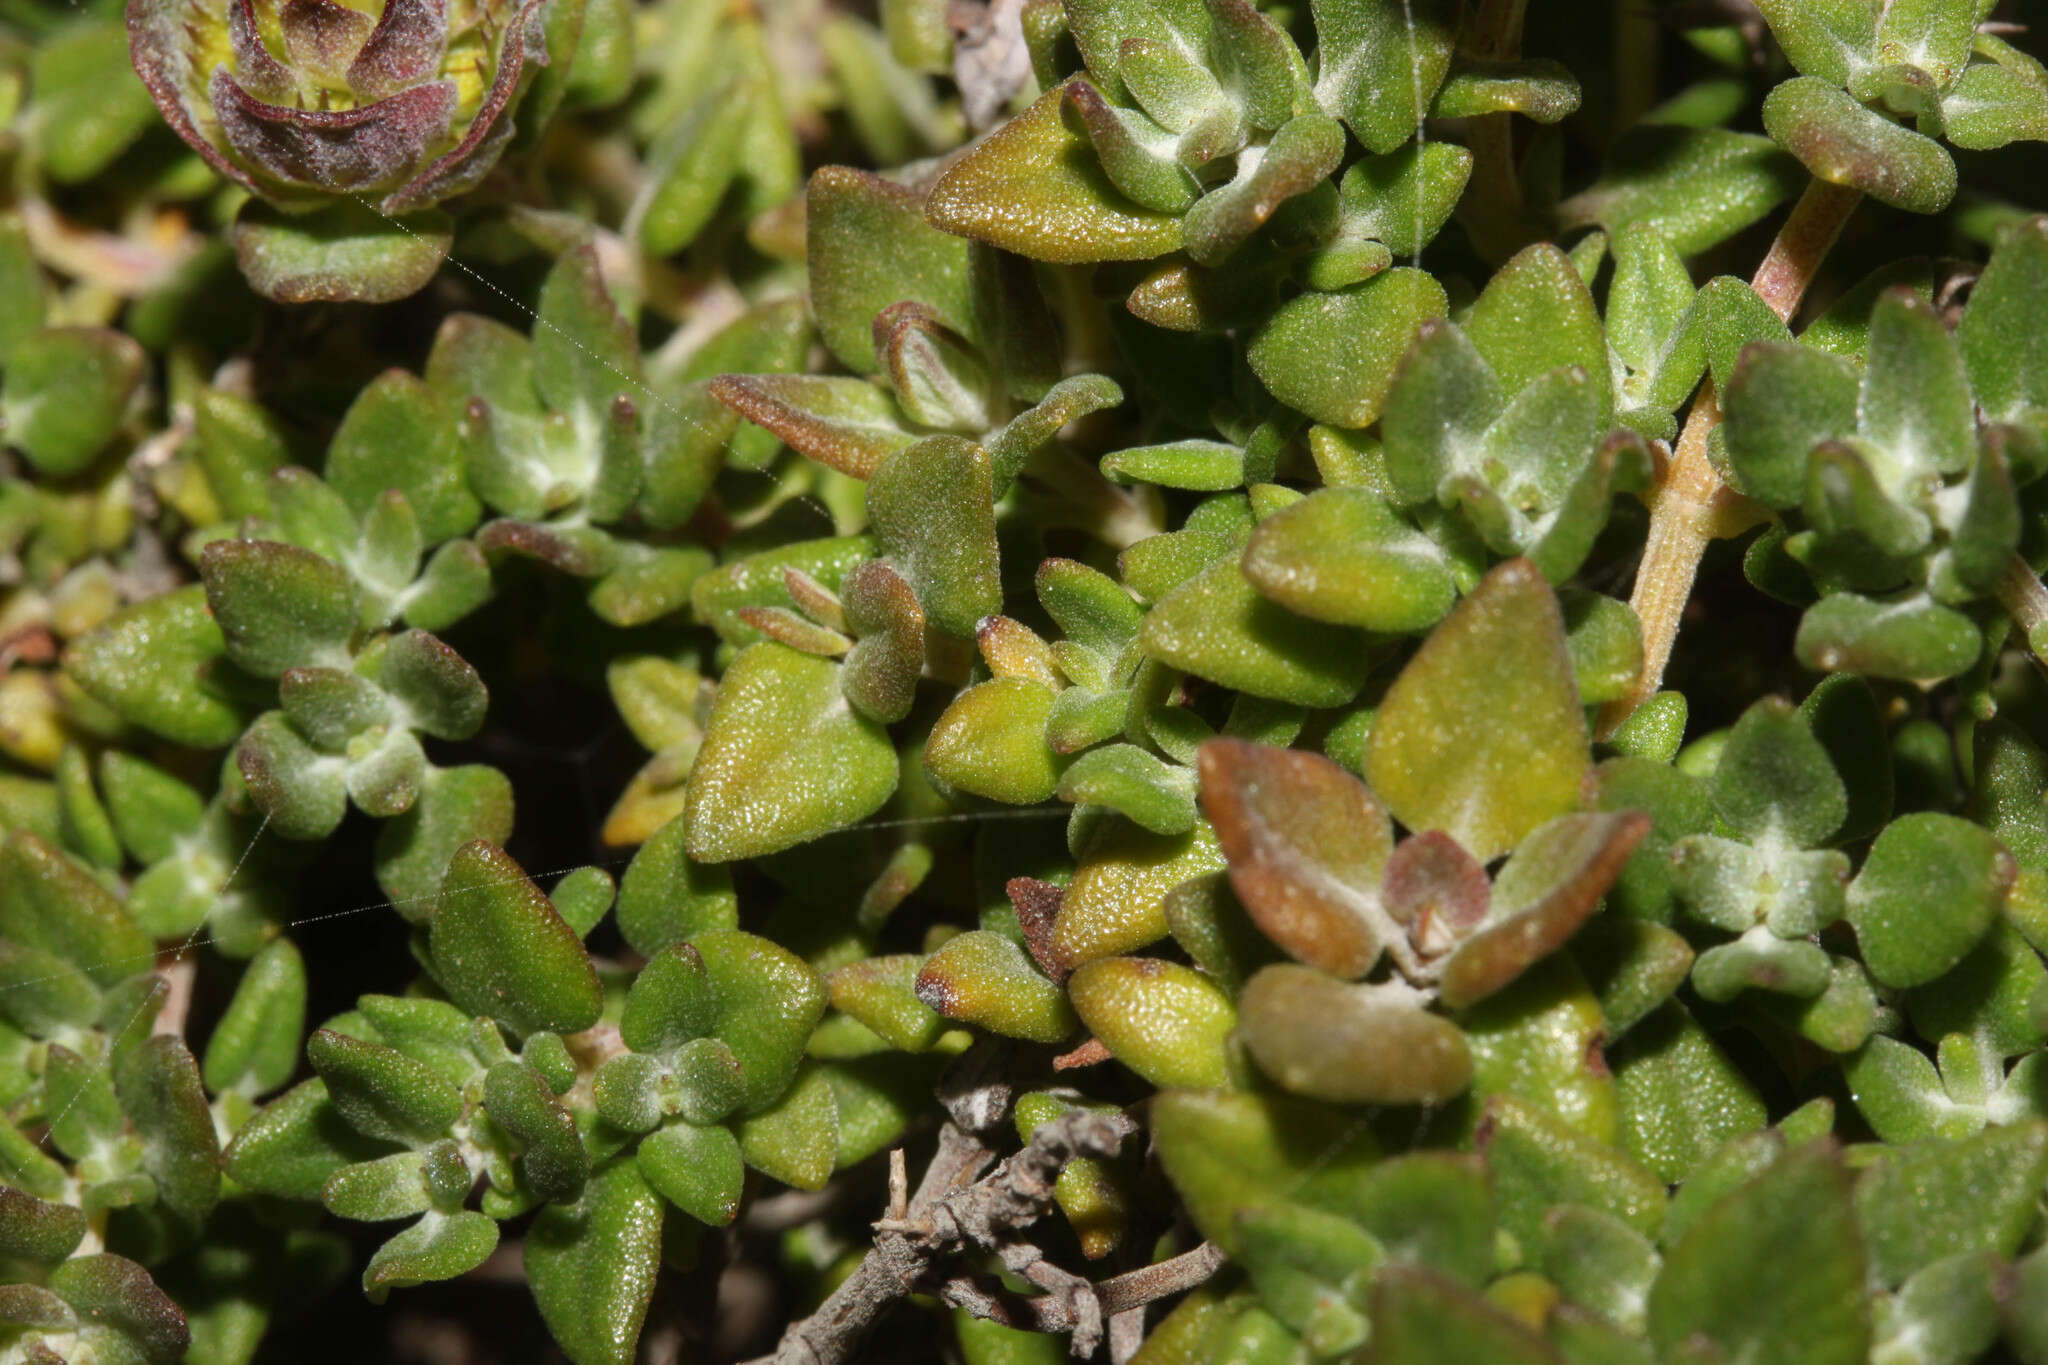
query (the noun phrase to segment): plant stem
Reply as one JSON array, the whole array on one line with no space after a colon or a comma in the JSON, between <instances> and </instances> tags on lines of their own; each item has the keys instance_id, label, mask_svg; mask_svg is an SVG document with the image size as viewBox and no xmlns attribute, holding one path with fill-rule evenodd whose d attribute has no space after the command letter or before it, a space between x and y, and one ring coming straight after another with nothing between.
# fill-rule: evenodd
<instances>
[{"instance_id":1,"label":"plant stem","mask_svg":"<svg viewBox=\"0 0 2048 1365\"><path fill-rule=\"evenodd\" d=\"M1645 0L1614 0L1615 107L1611 127L1618 132L1632 128L1655 102L1661 29Z\"/></svg>"},{"instance_id":2,"label":"plant stem","mask_svg":"<svg viewBox=\"0 0 2048 1365\"><path fill-rule=\"evenodd\" d=\"M1726 486L1708 455L1708 437L1722 418L1715 383L1709 374L1691 409L1674 454L1651 500L1651 523L1631 600L1642 626L1643 665L1634 689L1604 709L1597 732L1604 739L1660 688L1700 561L1710 540L1736 535L1762 519L1756 506ZM1861 196L1859 192L1814 179L1801 196L1750 282L1757 294L1788 323Z\"/></svg>"},{"instance_id":3,"label":"plant stem","mask_svg":"<svg viewBox=\"0 0 2048 1365\"><path fill-rule=\"evenodd\" d=\"M1515 162L1512 113L1489 114L1470 120L1467 142L1474 161L1459 219L1477 250L1489 263L1497 266L1540 235L1530 225ZM1485 0L1466 27L1461 46L1466 55L1482 61L1511 61L1519 56L1527 0Z\"/></svg>"},{"instance_id":4,"label":"plant stem","mask_svg":"<svg viewBox=\"0 0 2048 1365\"><path fill-rule=\"evenodd\" d=\"M2014 622L2018 626L2037 665L2048 672L2048 660L2036 643L2036 632L2048 626L2048 590L2022 556L2015 552L2008 560L1997 586L1997 596Z\"/></svg>"}]
</instances>

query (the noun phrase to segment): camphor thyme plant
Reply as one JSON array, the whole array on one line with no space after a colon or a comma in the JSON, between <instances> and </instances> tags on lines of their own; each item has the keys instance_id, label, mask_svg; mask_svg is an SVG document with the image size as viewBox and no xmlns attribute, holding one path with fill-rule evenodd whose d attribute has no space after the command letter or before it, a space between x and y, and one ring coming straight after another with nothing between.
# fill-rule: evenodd
<instances>
[{"instance_id":1,"label":"camphor thyme plant","mask_svg":"<svg viewBox=\"0 0 2048 1365\"><path fill-rule=\"evenodd\" d=\"M2048 73L2037 5L2008 0L290 0L0 0L0 1365L336 1360L849 1361L1647 1365L2048 1362Z\"/></svg>"}]
</instances>

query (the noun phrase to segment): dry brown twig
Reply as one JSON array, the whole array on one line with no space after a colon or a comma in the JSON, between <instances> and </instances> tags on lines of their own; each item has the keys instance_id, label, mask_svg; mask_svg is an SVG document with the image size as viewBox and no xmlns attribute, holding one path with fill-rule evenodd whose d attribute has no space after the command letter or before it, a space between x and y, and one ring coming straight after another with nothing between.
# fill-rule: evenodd
<instances>
[{"instance_id":1,"label":"dry brown twig","mask_svg":"<svg viewBox=\"0 0 2048 1365\"><path fill-rule=\"evenodd\" d=\"M876 1223L876 1243L850 1277L812 1315L788 1329L774 1354L755 1365L837 1365L850 1359L867 1333L900 1298L931 1284L941 1261L976 1248L995 1253L1007 1269L1045 1292L1031 1299L990 1292L965 1273L939 1279L937 1289L944 1301L996 1321L1034 1331L1070 1334L1075 1357L1094 1355L1112 1319L1208 1279L1224 1258L1211 1246L1097 1284L1055 1264L1019 1234L1052 1206L1054 1183L1068 1162L1078 1158L1109 1159L1136 1127L1125 1115L1076 1110L1041 1126L1026 1146L983 1177L995 1153L953 1121L942 1126L937 1150L915 1193L903 1204L897 1184L889 1215Z\"/></svg>"}]
</instances>

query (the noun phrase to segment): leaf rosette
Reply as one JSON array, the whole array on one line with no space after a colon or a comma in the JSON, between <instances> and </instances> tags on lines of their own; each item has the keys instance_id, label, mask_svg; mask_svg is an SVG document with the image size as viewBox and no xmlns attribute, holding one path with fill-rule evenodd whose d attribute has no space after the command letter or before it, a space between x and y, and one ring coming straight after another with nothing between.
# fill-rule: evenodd
<instances>
[{"instance_id":1,"label":"leaf rosette","mask_svg":"<svg viewBox=\"0 0 2048 1365\"><path fill-rule=\"evenodd\" d=\"M549 61L543 37L544 0L393 0L348 5L333 0L130 0L127 15L134 66L172 127L223 175L288 211L318 208L337 195L375 196L379 211L394 215L426 208L472 188L494 164L513 132L512 111L534 68Z\"/></svg>"}]
</instances>

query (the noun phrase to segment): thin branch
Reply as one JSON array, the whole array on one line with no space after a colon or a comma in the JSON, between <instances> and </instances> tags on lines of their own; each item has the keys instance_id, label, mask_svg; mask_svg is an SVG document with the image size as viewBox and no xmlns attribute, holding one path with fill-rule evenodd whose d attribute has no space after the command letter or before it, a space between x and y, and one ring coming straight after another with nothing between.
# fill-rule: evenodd
<instances>
[{"instance_id":1,"label":"thin branch","mask_svg":"<svg viewBox=\"0 0 2048 1365\"><path fill-rule=\"evenodd\" d=\"M1642 626L1643 666L1632 691L1603 710L1598 732L1604 739L1660 688L1702 555L1711 540L1735 535L1764 519L1762 510L1726 486L1708 455L1709 436L1721 420L1718 393L1709 375L1695 401L1663 481L1651 498L1651 523L1630 603ZM1859 192L1815 179L1809 183L1752 279L1752 286L1782 320L1789 321L1861 196Z\"/></svg>"},{"instance_id":2,"label":"thin branch","mask_svg":"<svg viewBox=\"0 0 2048 1365\"><path fill-rule=\"evenodd\" d=\"M1105 1318L1112 1320L1206 1283L1227 1261L1227 1256L1212 1243L1205 1242L1193 1250L1161 1262L1106 1279L1093 1285L1094 1296ZM944 1302L1018 1329L1053 1334L1071 1331L1075 1324L1066 1304L1052 1295L1027 1298L989 1293L968 1275L951 1278L940 1290Z\"/></svg>"},{"instance_id":3,"label":"thin branch","mask_svg":"<svg viewBox=\"0 0 2048 1365\"><path fill-rule=\"evenodd\" d=\"M842 1365L889 1307L922 1284L935 1261L971 1246L998 1252L1008 1265L1064 1304L1075 1335L1075 1350L1092 1352L1100 1338L1103 1313L1088 1282L1053 1265L1015 1234L1043 1216L1052 1203L1054 1183L1068 1162L1078 1157L1112 1158L1136 1125L1128 1117L1078 1109L1040 1126L1028 1145L983 1179L974 1180L994 1156L982 1142L951 1122L941 1127L939 1147L903 1217L878 1221L875 1244L852 1274L810 1317L789 1327L772 1358L772 1365ZM982 1107L969 1101L958 1106L969 1111Z\"/></svg>"},{"instance_id":4,"label":"thin branch","mask_svg":"<svg viewBox=\"0 0 2048 1365\"><path fill-rule=\"evenodd\" d=\"M165 981L167 988L164 1003L153 1022L152 1033L183 1038L196 983L197 956L181 949L156 968L157 975Z\"/></svg>"},{"instance_id":5,"label":"thin branch","mask_svg":"<svg viewBox=\"0 0 2048 1365\"><path fill-rule=\"evenodd\" d=\"M1632 127L1655 104L1658 82L1658 57L1663 34L1655 14L1642 0L1616 0L1613 28L1615 98L1614 127L1623 131Z\"/></svg>"},{"instance_id":6,"label":"thin branch","mask_svg":"<svg viewBox=\"0 0 2048 1365\"><path fill-rule=\"evenodd\" d=\"M1513 114L1503 112L1471 118L1466 136L1473 160L1466 196L1460 207L1460 220L1478 252L1491 264L1499 265L1540 235L1530 220L1515 160ZM1472 15L1459 45L1466 54L1482 61L1512 61L1520 55L1527 0L1485 0Z\"/></svg>"}]
</instances>

